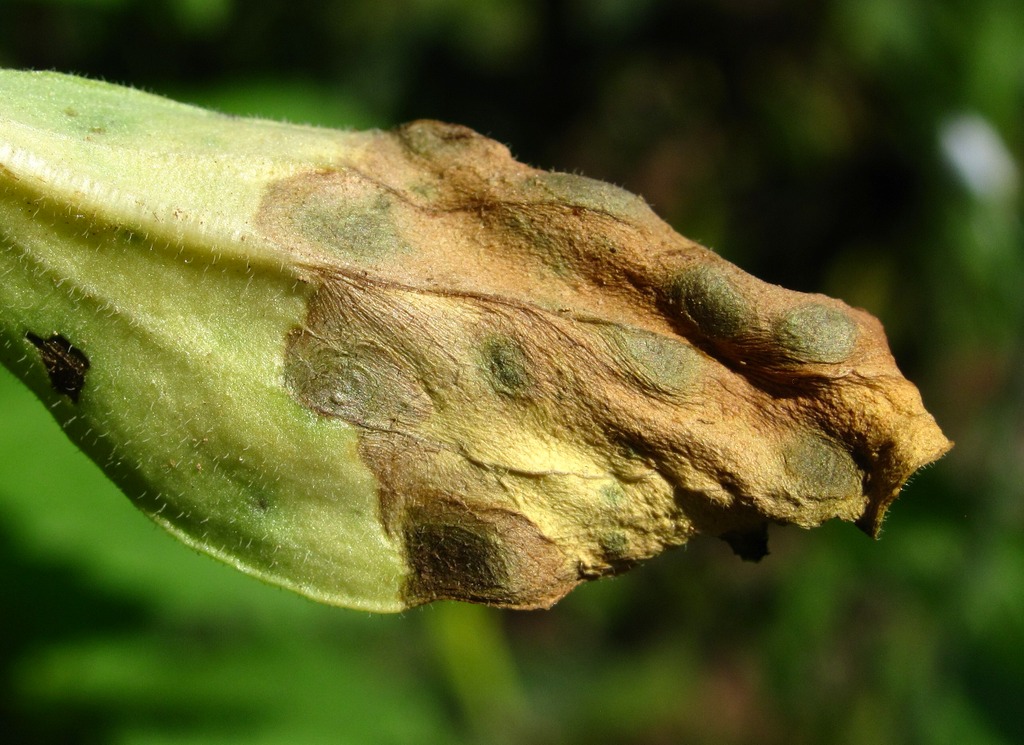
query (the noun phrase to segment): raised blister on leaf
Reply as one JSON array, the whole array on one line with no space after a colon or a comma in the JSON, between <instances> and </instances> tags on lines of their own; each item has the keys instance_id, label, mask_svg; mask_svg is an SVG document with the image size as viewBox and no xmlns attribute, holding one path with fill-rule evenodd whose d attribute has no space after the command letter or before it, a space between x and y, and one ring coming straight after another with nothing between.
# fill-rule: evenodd
<instances>
[{"instance_id":1,"label":"raised blister on leaf","mask_svg":"<svg viewBox=\"0 0 1024 745\"><path fill-rule=\"evenodd\" d=\"M55 74L0 72L0 357L48 403L69 434L148 515L188 543L245 571L325 602L387 612L443 598L521 608L548 607L581 581L619 571L701 532L722 538L744 559L764 556L769 522L811 527L838 516L873 534L908 476L950 446L896 367L877 320L838 301L764 284L671 230L638 196L585 177L536 170L514 160L505 147L464 127L422 120L385 132L342 132L225 117L122 88Z\"/></svg>"}]
</instances>

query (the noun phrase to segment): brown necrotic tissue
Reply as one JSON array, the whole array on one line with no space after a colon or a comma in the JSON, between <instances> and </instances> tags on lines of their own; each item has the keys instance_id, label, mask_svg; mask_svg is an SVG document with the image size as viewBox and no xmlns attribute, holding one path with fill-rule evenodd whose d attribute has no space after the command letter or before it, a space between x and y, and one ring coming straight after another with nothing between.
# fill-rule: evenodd
<instances>
[{"instance_id":1,"label":"brown necrotic tissue","mask_svg":"<svg viewBox=\"0 0 1024 745\"><path fill-rule=\"evenodd\" d=\"M352 167L305 173L273 184L262 205L261 229L278 240L291 239L318 287L305 325L289 339L287 380L296 399L326 417L340 417L360 428L360 454L380 480L382 513L389 532L402 536L413 572L406 588L411 603L451 597L514 606L548 605L583 579L613 572L703 532L724 538L745 558L760 558L768 522L812 527L832 517L852 520L873 536L908 475L945 452L949 444L922 406L918 391L898 372L877 319L825 296L802 294L761 282L672 230L635 195L588 178L535 170L513 160L506 148L463 127L419 121L378 137L370 154Z\"/></svg>"}]
</instances>

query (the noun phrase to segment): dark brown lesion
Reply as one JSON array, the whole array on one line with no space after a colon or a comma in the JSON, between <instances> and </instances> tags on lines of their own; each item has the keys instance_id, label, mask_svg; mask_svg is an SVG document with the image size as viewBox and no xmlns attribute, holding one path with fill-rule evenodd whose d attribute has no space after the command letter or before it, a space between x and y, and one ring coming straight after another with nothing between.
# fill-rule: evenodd
<instances>
[{"instance_id":1,"label":"dark brown lesion","mask_svg":"<svg viewBox=\"0 0 1024 745\"><path fill-rule=\"evenodd\" d=\"M85 353L73 345L64 336L55 333L45 339L32 332L27 332L25 338L36 347L48 374L52 389L60 394L65 395L74 403L78 403L80 395L85 383L86 374L90 366L89 360Z\"/></svg>"},{"instance_id":2,"label":"dark brown lesion","mask_svg":"<svg viewBox=\"0 0 1024 745\"><path fill-rule=\"evenodd\" d=\"M411 572L404 591L407 601L412 605L445 599L484 603L491 605L524 609L550 607L581 581L578 573L572 571L559 548L551 541L524 515L503 509L472 507L458 500L437 500L409 507L404 514L403 535Z\"/></svg>"}]
</instances>

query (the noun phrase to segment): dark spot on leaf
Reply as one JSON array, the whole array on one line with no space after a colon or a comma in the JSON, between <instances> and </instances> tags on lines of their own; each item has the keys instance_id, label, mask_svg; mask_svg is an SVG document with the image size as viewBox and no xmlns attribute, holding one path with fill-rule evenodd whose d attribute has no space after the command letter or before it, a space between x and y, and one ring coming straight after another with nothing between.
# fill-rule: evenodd
<instances>
[{"instance_id":1,"label":"dark spot on leaf","mask_svg":"<svg viewBox=\"0 0 1024 745\"><path fill-rule=\"evenodd\" d=\"M614 185L601 181L569 173L552 172L535 176L533 179L541 189L549 194L548 198L589 210L603 212L620 218L639 222L650 217L650 210L642 198Z\"/></svg>"},{"instance_id":2,"label":"dark spot on leaf","mask_svg":"<svg viewBox=\"0 0 1024 745\"><path fill-rule=\"evenodd\" d=\"M485 145L497 144L489 141L470 128L458 125L429 120L419 120L403 124L395 130L401 142L412 152L418 155L434 156L445 149L453 146L460 147L478 143Z\"/></svg>"},{"instance_id":3,"label":"dark spot on leaf","mask_svg":"<svg viewBox=\"0 0 1024 745\"><path fill-rule=\"evenodd\" d=\"M862 475L850 453L840 445L812 432L800 432L782 447L783 464L795 490L808 500L827 501L854 498L863 491Z\"/></svg>"},{"instance_id":4,"label":"dark spot on leaf","mask_svg":"<svg viewBox=\"0 0 1024 745\"><path fill-rule=\"evenodd\" d=\"M579 580L569 571L559 549L541 534L529 520L520 514L492 509L475 510L459 502L447 501L412 508L407 511L404 532L405 547L412 572L405 589L406 597L415 604L441 599L458 600L524 608L548 607L567 593Z\"/></svg>"},{"instance_id":5,"label":"dark spot on leaf","mask_svg":"<svg viewBox=\"0 0 1024 745\"><path fill-rule=\"evenodd\" d=\"M751 310L746 301L723 271L711 266L697 266L687 271L675 281L670 289L673 302L705 336L716 338L733 339L750 325Z\"/></svg>"},{"instance_id":6,"label":"dark spot on leaf","mask_svg":"<svg viewBox=\"0 0 1024 745\"><path fill-rule=\"evenodd\" d=\"M493 388L498 392L513 395L521 393L530 383L526 357L521 347L512 339L505 337L491 337L482 346L485 370Z\"/></svg>"},{"instance_id":7,"label":"dark spot on leaf","mask_svg":"<svg viewBox=\"0 0 1024 745\"><path fill-rule=\"evenodd\" d=\"M814 363L839 363L845 361L853 351L857 342L858 328L849 315L837 308L817 303L812 303L795 308L784 316L777 325L776 330L779 344L800 361Z\"/></svg>"},{"instance_id":8,"label":"dark spot on leaf","mask_svg":"<svg viewBox=\"0 0 1024 745\"><path fill-rule=\"evenodd\" d=\"M306 327L295 329L289 334L284 376L289 391L304 406L322 415L336 417L357 425L373 429L411 429L425 417L431 408L431 401L424 390L421 373L413 363L402 338L396 331L397 324L390 323L397 309L385 297L364 289L331 283L325 285L312 301Z\"/></svg>"},{"instance_id":9,"label":"dark spot on leaf","mask_svg":"<svg viewBox=\"0 0 1024 745\"><path fill-rule=\"evenodd\" d=\"M616 354L631 377L644 387L651 387L670 393L681 393L690 388L698 377L703 367L703 357L694 348L678 340L626 326L613 326L606 332Z\"/></svg>"},{"instance_id":10,"label":"dark spot on leaf","mask_svg":"<svg viewBox=\"0 0 1024 745\"><path fill-rule=\"evenodd\" d=\"M39 350L40 356L50 379L51 386L56 392L68 396L73 403L77 403L85 381L85 376L90 366L89 360L83 351L73 346L63 335L55 334L45 339L29 331L25 338Z\"/></svg>"},{"instance_id":11,"label":"dark spot on leaf","mask_svg":"<svg viewBox=\"0 0 1024 745\"><path fill-rule=\"evenodd\" d=\"M768 540L767 523L762 523L756 527L742 530L727 531L719 536L728 544L735 554L745 561L758 562L769 553L768 548Z\"/></svg>"},{"instance_id":12,"label":"dark spot on leaf","mask_svg":"<svg viewBox=\"0 0 1024 745\"><path fill-rule=\"evenodd\" d=\"M417 587L428 590L434 596L487 602L502 597L509 582L509 567L503 559L495 536L482 525L464 525L440 522L413 525L406 533L406 548L414 560Z\"/></svg>"}]
</instances>

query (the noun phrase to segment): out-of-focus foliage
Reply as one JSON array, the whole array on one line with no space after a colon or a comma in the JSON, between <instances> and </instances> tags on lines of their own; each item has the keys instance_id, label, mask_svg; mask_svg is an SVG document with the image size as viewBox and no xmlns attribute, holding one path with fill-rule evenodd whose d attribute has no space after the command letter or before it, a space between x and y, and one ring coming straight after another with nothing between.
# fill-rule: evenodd
<instances>
[{"instance_id":1,"label":"out-of-focus foliage","mask_svg":"<svg viewBox=\"0 0 1024 745\"><path fill-rule=\"evenodd\" d=\"M510 144L523 161L611 180L644 195L680 232L712 246L753 274L796 289L827 291L882 317L898 360L958 448L906 488L877 544L845 525L772 534L773 555L757 566L737 562L724 544L705 539L614 581L583 587L548 613L514 614L466 606L427 607L394 619L321 608L189 553L148 523L62 437L43 409L5 374L0 380L0 561L4 592L0 654L0 730L13 742L399 742L1016 743L1024 739L1017 703L1024 684L1024 251L1020 165L1024 151L1024 5L1013 0L690 0L351 0L347 2L194 0L1 0L0 66L58 69L126 83L223 110L339 126L384 126L420 116L457 121Z\"/></svg>"}]
</instances>

